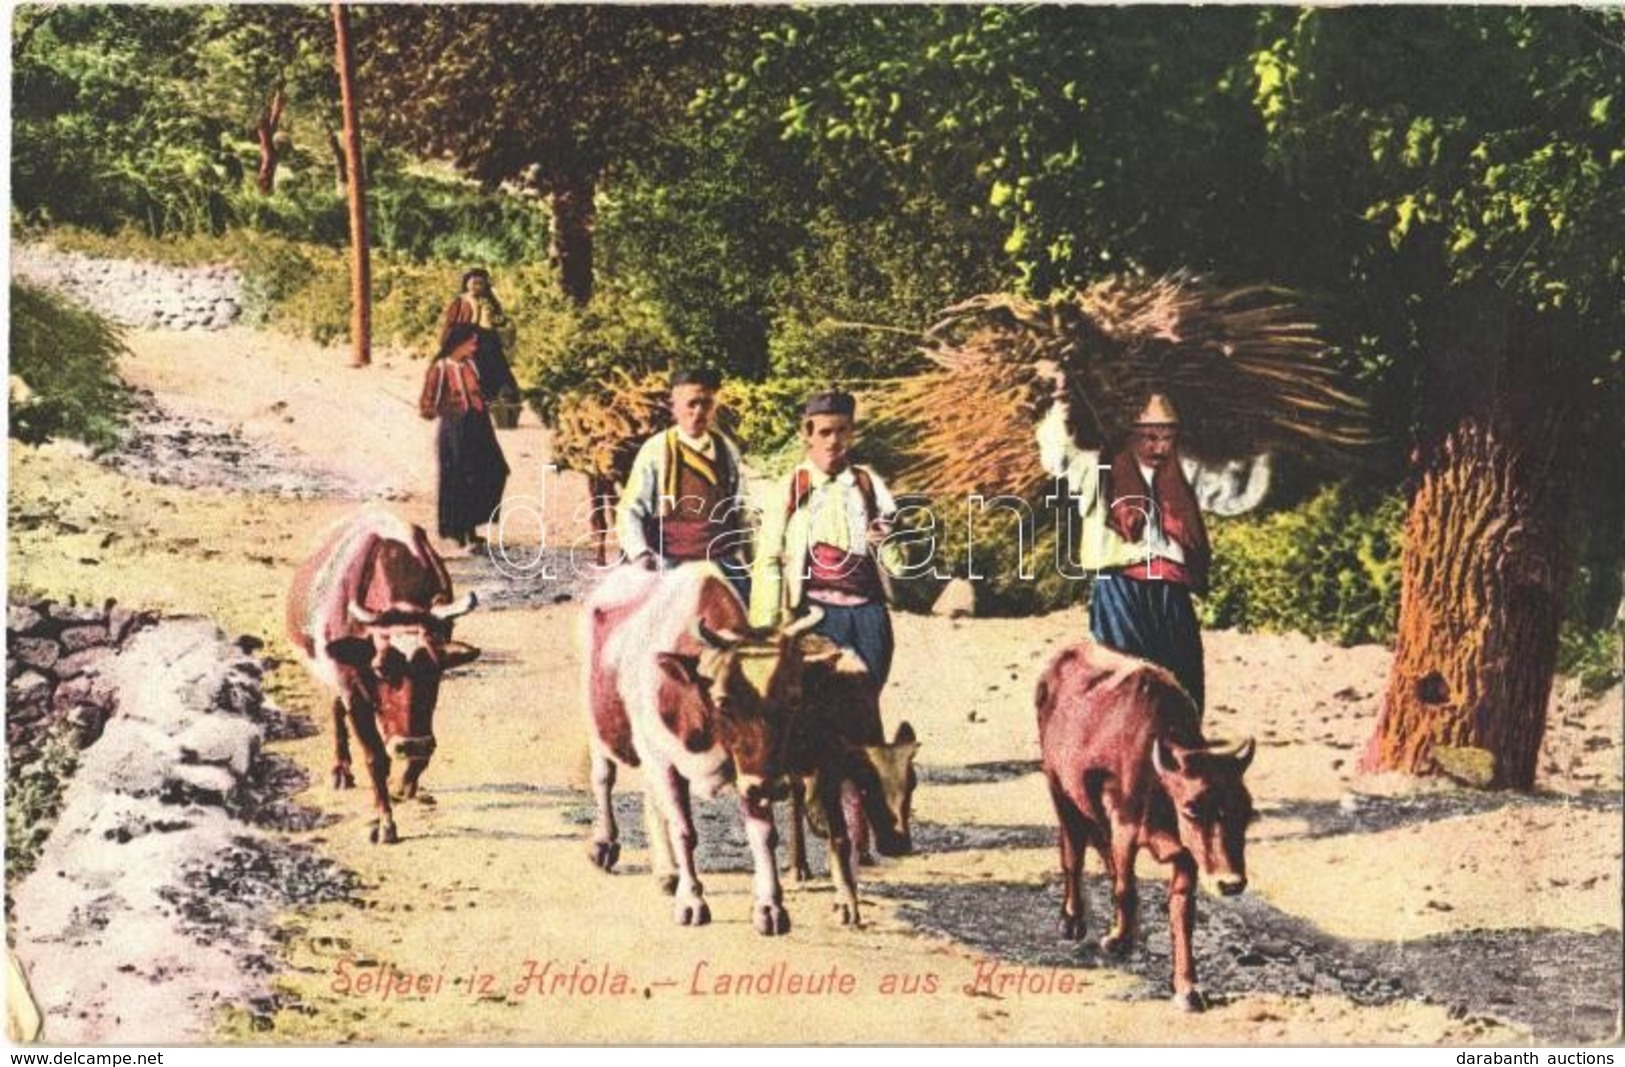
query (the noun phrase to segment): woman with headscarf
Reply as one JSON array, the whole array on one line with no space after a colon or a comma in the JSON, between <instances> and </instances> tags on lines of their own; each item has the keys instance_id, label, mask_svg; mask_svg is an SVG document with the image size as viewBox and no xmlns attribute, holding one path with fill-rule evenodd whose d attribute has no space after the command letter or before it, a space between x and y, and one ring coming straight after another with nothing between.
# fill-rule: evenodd
<instances>
[{"instance_id":1,"label":"woman with headscarf","mask_svg":"<svg viewBox=\"0 0 1625 1067\"><path fill-rule=\"evenodd\" d=\"M462 275L463 292L448 304L443 315L440 343L443 351L453 327L460 325L472 326L478 339L473 359L474 365L480 377L483 396L487 404L502 397L517 397L519 389L504 353L499 331L508 327L508 320L491 286L489 272L482 268L474 268Z\"/></svg>"},{"instance_id":2,"label":"woman with headscarf","mask_svg":"<svg viewBox=\"0 0 1625 1067\"><path fill-rule=\"evenodd\" d=\"M480 340L473 324L455 322L446 333L440 352L427 371L420 400L420 414L426 419L439 419L436 438L439 475L438 512L438 534L462 547L484 544L477 527L491 521L501 502L509 469L495 435L475 358Z\"/></svg>"}]
</instances>

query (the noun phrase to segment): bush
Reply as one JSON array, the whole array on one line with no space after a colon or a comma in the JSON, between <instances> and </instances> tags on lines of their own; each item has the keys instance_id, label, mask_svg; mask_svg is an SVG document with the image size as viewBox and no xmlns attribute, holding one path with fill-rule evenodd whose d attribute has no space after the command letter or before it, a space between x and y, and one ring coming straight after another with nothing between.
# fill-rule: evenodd
<instances>
[{"instance_id":1,"label":"bush","mask_svg":"<svg viewBox=\"0 0 1625 1067\"><path fill-rule=\"evenodd\" d=\"M6 818L6 874L8 911L11 889L32 871L60 810L63 791L77 764L77 750L63 736L53 735L44 739L39 759L21 766L13 766L6 780L5 798Z\"/></svg>"},{"instance_id":2,"label":"bush","mask_svg":"<svg viewBox=\"0 0 1625 1067\"><path fill-rule=\"evenodd\" d=\"M1622 631L1616 628L1589 628L1571 619L1561 628L1557 668L1558 673L1577 681L1583 693L1594 698L1625 679L1622 669Z\"/></svg>"},{"instance_id":3,"label":"bush","mask_svg":"<svg viewBox=\"0 0 1625 1067\"><path fill-rule=\"evenodd\" d=\"M1326 488L1299 507L1261 517L1209 522L1214 556L1211 593L1202 603L1203 624L1208 626L1279 632L1294 631L1344 644L1391 641L1396 630L1404 501L1396 494L1368 501L1344 483Z\"/></svg>"},{"instance_id":4,"label":"bush","mask_svg":"<svg viewBox=\"0 0 1625 1067\"><path fill-rule=\"evenodd\" d=\"M720 401L732 411L735 419L734 436L755 466L767 473L779 473L794 465L800 458L800 430L801 414L808 397L820 388L820 384L810 379L777 378L764 382L727 381Z\"/></svg>"},{"instance_id":5,"label":"bush","mask_svg":"<svg viewBox=\"0 0 1625 1067\"><path fill-rule=\"evenodd\" d=\"M56 437L73 437L101 450L117 444L131 400L116 372L116 360L125 347L114 325L60 296L13 281L11 285L11 374L25 384L28 395L13 393L10 410L10 436L34 445Z\"/></svg>"}]
</instances>

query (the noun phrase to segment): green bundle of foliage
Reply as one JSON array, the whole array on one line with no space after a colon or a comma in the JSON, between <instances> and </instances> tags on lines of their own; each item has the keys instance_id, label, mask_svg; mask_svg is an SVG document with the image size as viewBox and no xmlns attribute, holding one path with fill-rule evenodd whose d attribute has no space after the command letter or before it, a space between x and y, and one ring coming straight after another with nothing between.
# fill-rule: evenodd
<instances>
[{"instance_id":1,"label":"green bundle of foliage","mask_svg":"<svg viewBox=\"0 0 1625 1067\"><path fill-rule=\"evenodd\" d=\"M608 379L611 371L621 369L635 379L688 362L690 357L656 309L648 301L604 285L586 308L578 308L559 301L529 322L521 318L519 329L534 341L522 339L511 362L531 406L546 424L552 425L557 415L561 395ZM506 303L510 316L517 315L520 304ZM545 310L526 301L533 313Z\"/></svg>"},{"instance_id":2,"label":"green bundle of foliage","mask_svg":"<svg viewBox=\"0 0 1625 1067\"><path fill-rule=\"evenodd\" d=\"M10 408L10 436L34 445L56 437L75 438L101 450L116 445L131 398L116 373L116 360L125 348L115 328L109 322L57 295L13 281L11 285L11 376L21 379L26 389L13 392Z\"/></svg>"},{"instance_id":3,"label":"green bundle of foliage","mask_svg":"<svg viewBox=\"0 0 1625 1067\"><path fill-rule=\"evenodd\" d=\"M1201 602L1204 626L1276 632L1294 631L1343 644L1390 641L1394 636L1399 589L1404 500L1396 494L1371 500L1342 483L1327 487L1299 507L1259 517L1210 522L1214 560L1210 595Z\"/></svg>"}]
</instances>

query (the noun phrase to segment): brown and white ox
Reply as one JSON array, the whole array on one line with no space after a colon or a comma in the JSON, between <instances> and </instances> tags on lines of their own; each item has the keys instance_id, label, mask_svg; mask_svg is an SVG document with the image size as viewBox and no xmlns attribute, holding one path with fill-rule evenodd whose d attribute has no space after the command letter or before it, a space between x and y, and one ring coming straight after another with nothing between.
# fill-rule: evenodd
<instances>
[{"instance_id":1,"label":"brown and white ox","mask_svg":"<svg viewBox=\"0 0 1625 1067\"><path fill-rule=\"evenodd\" d=\"M1088 641L1059 652L1037 684L1036 703L1043 766L1059 821L1064 890L1060 936L1075 941L1085 934L1084 849L1091 845L1100 853L1113 883L1114 919L1100 947L1109 954L1126 954L1136 937L1138 901L1134 870L1135 856L1142 847L1173 869L1169 890L1174 1002L1186 1010L1202 1010L1206 1002L1196 982L1192 944L1198 871L1211 889L1224 896L1241 893L1246 886L1245 829L1255 813L1243 777L1255 751L1252 740L1228 747L1202 739L1197 708L1167 670Z\"/></svg>"},{"instance_id":2,"label":"brown and white ox","mask_svg":"<svg viewBox=\"0 0 1625 1067\"><path fill-rule=\"evenodd\" d=\"M597 811L588 851L593 863L608 872L621 851L611 801L618 765L643 768L647 786L645 804L653 871L664 892L675 896L674 918L683 925L703 925L711 920L694 864L696 836L690 805L691 790L710 797L729 784L737 787L754 869L753 925L769 937L789 930L776 863L777 838L771 804L780 774L786 722L802 702L802 675L813 661L802 649L808 624L766 633L749 631L745 607L717 567L695 562L661 573L625 566L608 575L586 604L587 677L591 771Z\"/></svg>"},{"instance_id":3,"label":"brown and white ox","mask_svg":"<svg viewBox=\"0 0 1625 1067\"><path fill-rule=\"evenodd\" d=\"M472 593L454 602L447 568L421 529L379 508L366 508L334 527L311 557L297 569L287 601L286 630L317 680L335 694L331 710L335 735L334 788L353 788L349 735L352 730L363 750L377 814L369 835L376 844L398 841L388 784L392 757L405 760L400 796L432 802L419 791L421 777L435 749L433 719L443 672L475 660L480 650L451 639L453 620L474 608Z\"/></svg>"},{"instance_id":4,"label":"brown and white ox","mask_svg":"<svg viewBox=\"0 0 1625 1067\"><path fill-rule=\"evenodd\" d=\"M861 925L854 867L873 863L868 853L871 837L875 848L883 856L901 856L913 851L910 823L912 796L918 780L912 765L919 746L910 723L901 723L891 744L886 742L874 680L857 657L848 654L827 665L827 651L803 677L804 705L791 723L784 770L792 777L789 862L792 878L800 883L812 877L806 854L805 824L828 840L829 870L838 896L831 910L842 925ZM821 637L808 637L832 650L839 649Z\"/></svg>"}]
</instances>

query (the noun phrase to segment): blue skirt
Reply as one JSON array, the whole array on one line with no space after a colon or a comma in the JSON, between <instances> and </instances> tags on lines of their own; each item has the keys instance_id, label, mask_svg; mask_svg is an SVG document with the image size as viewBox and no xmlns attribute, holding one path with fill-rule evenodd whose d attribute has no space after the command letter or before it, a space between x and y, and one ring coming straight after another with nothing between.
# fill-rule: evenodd
<instances>
[{"instance_id":1,"label":"blue skirt","mask_svg":"<svg viewBox=\"0 0 1625 1067\"><path fill-rule=\"evenodd\" d=\"M1142 581L1104 572L1095 578L1090 595L1089 616L1091 633L1097 642L1124 653L1154 662L1170 671L1193 700L1199 713L1203 710L1205 697L1204 666L1200 630L1188 586L1166 581Z\"/></svg>"}]
</instances>

